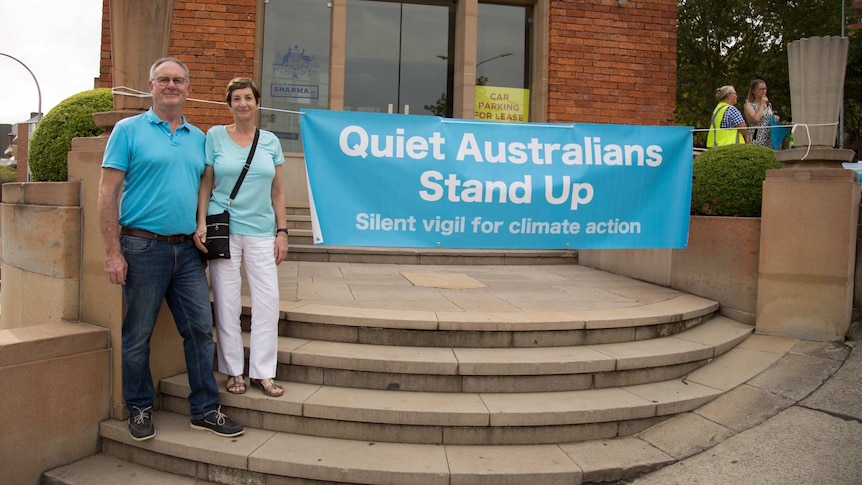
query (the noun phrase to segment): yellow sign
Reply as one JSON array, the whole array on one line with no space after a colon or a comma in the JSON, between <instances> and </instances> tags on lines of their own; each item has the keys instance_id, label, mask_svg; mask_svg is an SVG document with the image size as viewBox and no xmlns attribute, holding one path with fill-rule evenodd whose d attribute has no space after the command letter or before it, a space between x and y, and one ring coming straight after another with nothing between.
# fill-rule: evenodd
<instances>
[{"instance_id":1,"label":"yellow sign","mask_svg":"<svg viewBox=\"0 0 862 485\"><path fill-rule=\"evenodd\" d=\"M523 122L529 121L529 89L487 86L476 86L475 105L476 119L488 121Z\"/></svg>"}]
</instances>

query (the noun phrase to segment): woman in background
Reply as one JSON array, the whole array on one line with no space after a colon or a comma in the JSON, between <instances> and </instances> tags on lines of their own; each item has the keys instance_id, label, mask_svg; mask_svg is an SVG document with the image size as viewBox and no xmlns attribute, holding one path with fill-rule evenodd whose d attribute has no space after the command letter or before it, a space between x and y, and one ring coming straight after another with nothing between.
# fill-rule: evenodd
<instances>
[{"instance_id":1,"label":"woman in background","mask_svg":"<svg viewBox=\"0 0 862 485\"><path fill-rule=\"evenodd\" d=\"M726 85L716 89L715 96L718 103L713 111L707 141L707 148L723 145L747 143L748 137L746 123L741 113L735 105L738 100L737 92L733 86Z\"/></svg>"},{"instance_id":2,"label":"woman in background","mask_svg":"<svg viewBox=\"0 0 862 485\"><path fill-rule=\"evenodd\" d=\"M747 100L744 106L744 113L749 127L753 127L750 131L750 139L752 144L762 146L773 147L770 127L774 121L778 121L779 117L775 116L773 121L773 112L772 106L767 97L767 87L765 82L761 79L756 79L751 82Z\"/></svg>"}]
</instances>

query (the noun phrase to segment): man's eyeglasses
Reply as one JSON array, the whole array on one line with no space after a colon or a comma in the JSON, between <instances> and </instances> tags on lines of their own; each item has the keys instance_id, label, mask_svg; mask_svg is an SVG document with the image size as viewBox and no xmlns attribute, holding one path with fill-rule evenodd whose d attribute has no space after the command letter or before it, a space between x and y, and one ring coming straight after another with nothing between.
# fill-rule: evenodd
<instances>
[{"instance_id":1,"label":"man's eyeglasses","mask_svg":"<svg viewBox=\"0 0 862 485\"><path fill-rule=\"evenodd\" d=\"M175 86L183 86L186 82L186 78L182 77L174 77L174 78L163 76L164 77L159 77L153 80L160 86L164 87L168 85L172 80Z\"/></svg>"}]
</instances>

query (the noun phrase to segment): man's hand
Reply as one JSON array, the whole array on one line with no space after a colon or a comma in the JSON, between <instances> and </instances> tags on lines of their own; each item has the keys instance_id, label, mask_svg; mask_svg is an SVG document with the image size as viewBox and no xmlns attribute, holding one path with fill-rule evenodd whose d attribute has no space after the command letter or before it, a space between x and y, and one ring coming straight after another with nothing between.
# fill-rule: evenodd
<instances>
[{"instance_id":1,"label":"man's hand","mask_svg":"<svg viewBox=\"0 0 862 485\"><path fill-rule=\"evenodd\" d=\"M120 250L119 237L120 228L118 224L119 212L119 195L122 189L125 172L115 169L103 168L99 188L99 198L98 202L100 223L105 253L105 271L107 279L113 284L125 284L127 272L127 263Z\"/></svg>"},{"instance_id":2,"label":"man's hand","mask_svg":"<svg viewBox=\"0 0 862 485\"><path fill-rule=\"evenodd\" d=\"M125 285L127 272L127 263L122 254L117 253L115 254L106 255L105 262L105 270L106 276L110 283L115 284Z\"/></svg>"}]
</instances>

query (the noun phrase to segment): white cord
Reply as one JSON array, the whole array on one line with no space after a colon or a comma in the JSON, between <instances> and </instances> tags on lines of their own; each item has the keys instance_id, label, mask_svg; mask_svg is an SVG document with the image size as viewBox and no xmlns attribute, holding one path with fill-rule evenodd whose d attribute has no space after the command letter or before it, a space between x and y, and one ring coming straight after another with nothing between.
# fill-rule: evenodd
<instances>
[{"instance_id":1,"label":"white cord","mask_svg":"<svg viewBox=\"0 0 862 485\"><path fill-rule=\"evenodd\" d=\"M132 89L125 86L112 87L112 94L142 98L151 97L150 93L145 92ZM791 133L795 133L797 126L804 126L808 135L808 145L805 156L800 160L804 160L810 152L811 147L811 143L809 126L813 127L822 126L831 126L838 125L837 121L832 123L808 124L792 124ZM442 118L442 123L487 124L488 121L461 119ZM261 106L259 110L280 112L296 114L305 114L298 111L264 107ZM186 99L190 101L221 105L223 102L206 100L191 98ZM563 125L552 124L548 126L564 128L574 128L575 124ZM770 125L766 128L783 128L788 125ZM711 131L707 128L705 129L692 129L691 132L700 132ZM738 128L750 130L765 127L759 126L757 127L750 127Z\"/></svg>"},{"instance_id":2,"label":"white cord","mask_svg":"<svg viewBox=\"0 0 862 485\"><path fill-rule=\"evenodd\" d=\"M789 125L771 125L767 126L757 126L751 127L749 126L737 128L734 129L740 129L751 130L761 128L774 128L783 127L785 128ZM830 123L808 124L793 124L792 126L794 127L792 131L795 130L795 126L802 125L814 127L825 126L833 126L838 125L838 122L834 122ZM710 131L710 128L706 128L700 129L695 128L690 131L695 132L706 132ZM730 128L720 128L723 129L732 129Z\"/></svg>"},{"instance_id":3,"label":"white cord","mask_svg":"<svg viewBox=\"0 0 862 485\"><path fill-rule=\"evenodd\" d=\"M120 86L112 88L112 94L142 98L148 98L153 96L149 93L140 91L124 86ZM263 111L271 111L298 114L302 114L300 111L263 107L258 108ZM187 98L188 101L220 105L224 105L224 101L215 101L192 98Z\"/></svg>"},{"instance_id":4,"label":"white cord","mask_svg":"<svg viewBox=\"0 0 862 485\"><path fill-rule=\"evenodd\" d=\"M808 142L805 155L799 161L804 161L810 153L811 147L811 139L809 127L830 126L838 125L838 122L833 122L831 123L827 123L809 124L805 123L793 124L791 130L791 134L795 133L798 126L805 126ZM744 129L748 130L762 128L762 126L752 127L745 127L735 129ZM771 125L766 128L774 128L779 127L786 128L788 125ZM690 131L695 132L709 131L712 129L693 129Z\"/></svg>"}]
</instances>

